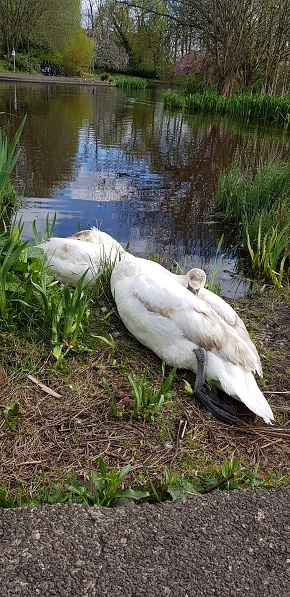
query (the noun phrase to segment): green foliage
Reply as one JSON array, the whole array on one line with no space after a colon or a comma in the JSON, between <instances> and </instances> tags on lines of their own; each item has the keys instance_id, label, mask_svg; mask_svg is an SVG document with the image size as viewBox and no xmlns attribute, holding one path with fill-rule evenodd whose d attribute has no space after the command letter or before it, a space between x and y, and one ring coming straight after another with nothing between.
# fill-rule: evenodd
<instances>
[{"instance_id":1,"label":"green foliage","mask_svg":"<svg viewBox=\"0 0 290 597\"><path fill-rule=\"evenodd\" d=\"M87 70L91 65L93 60L94 50L95 45L93 40L86 35L84 29L80 28L70 40L65 49L62 53L62 57L64 65L72 66L79 72L84 69Z\"/></svg>"},{"instance_id":2,"label":"green foliage","mask_svg":"<svg viewBox=\"0 0 290 597\"><path fill-rule=\"evenodd\" d=\"M216 248L216 253L212 267L211 272L209 279L207 283L207 288L214 293L219 295L221 291L221 286L220 282L216 283L217 274L217 270L218 268L217 263L219 256L224 237L224 235L222 235L218 243L217 250Z\"/></svg>"},{"instance_id":3,"label":"green foliage","mask_svg":"<svg viewBox=\"0 0 290 597\"><path fill-rule=\"evenodd\" d=\"M265 273L275 286L281 287L289 256L289 234L290 200L289 188L290 172L290 163L270 158L266 163L261 163L255 172L249 168L243 170L240 164L234 163L230 170L222 173L219 179L218 190L215 199L215 208L225 219L240 227L242 240L249 251L253 267Z\"/></svg>"},{"instance_id":4,"label":"green foliage","mask_svg":"<svg viewBox=\"0 0 290 597\"><path fill-rule=\"evenodd\" d=\"M164 94L164 99L163 97L164 103L164 107L168 109L183 109L185 106L185 101L184 97L179 94L176 93L171 91L166 91Z\"/></svg>"},{"instance_id":5,"label":"green foliage","mask_svg":"<svg viewBox=\"0 0 290 597\"><path fill-rule=\"evenodd\" d=\"M290 247L289 243L290 233L290 224L287 225L278 232L277 225L275 228L271 227L264 235L262 239L261 232L261 219L260 221L256 242L256 249L252 247L250 235L249 234L248 225L246 225L247 245L252 261L252 267L260 270L264 272L268 278L270 278L273 284L277 288L281 288L283 284L283 280L286 267L286 260L288 260L290 255Z\"/></svg>"},{"instance_id":6,"label":"green foliage","mask_svg":"<svg viewBox=\"0 0 290 597\"><path fill-rule=\"evenodd\" d=\"M163 475L163 480L159 487L155 487L155 492L151 494L151 501L163 501L166 499L176 500L188 495L198 493L208 493L216 489L223 490L242 489L246 487L262 487L269 486L266 479L265 475L258 473L258 464L243 468L241 465L241 456L235 458L223 459L220 470L212 474L206 476L202 475L197 475L193 477L186 477L183 475L171 475L166 466ZM158 500L156 500L156 491L158 495Z\"/></svg>"},{"instance_id":7,"label":"green foliage","mask_svg":"<svg viewBox=\"0 0 290 597\"><path fill-rule=\"evenodd\" d=\"M21 123L12 140L10 140L10 126L8 125L4 135L0 128L0 216L3 216L7 208L7 204L10 204L13 199L13 192L9 183L9 177L14 168L20 154L20 150L16 150L17 142L18 144L26 119L26 115Z\"/></svg>"},{"instance_id":8,"label":"green foliage","mask_svg":"<svg viewBox=\"0 0 290 597\"><path fill-rule=\"evenodd\" d=\"M92 336L96 338L101 340L104 343L110 347L112 352L112 356L114 355L115 349L115 342L113 337L111 333L110 335L110 339L107 339L106 337L95 335L92 334Z\"/></svg>"},{"instance_id":9,"label":"green foliage","mask_svg":"<svg viewBox=\"0 0 290 597\"><path fill-rule=\"evenodd\" d=\"M112 81L116 84L117 87L134 88L139 89L145 89L147 86L147 80L143 78L130 76L120 75L115 75L115 73L112 77Z\"/></svg>"},{"instance_id":10,"label":"green foliage","mask_svg":"<svg viewBox=\"0 0 290 597\"><path fill-rule=\"evenodd\" d=\"M40 74L40 64L36 58L27 54L17 52L15 58L15 67L17 71L22 72L33 74ZM10 56L5 56L6 61L9 66L9 70L12 71L14 67L13 61Z\"/></svg>"},{"instance_id":11,"label":"green foliage","mask_svg":"<svg viewBox=\"0 0 290 597\"><path fill-rule=\"evenodd\" d=\"M22 241L20 237L22 228L15 225L9 233L6 229L0 236L0 313L3 318L8 318L8 308L9 302L13 300L15 292L19 290L21 283L16 273L22 266L26 259L25 251L26 251L28 243Z\"/></svg>"},{"instance_id":12,"label":"green foliage","mask_svg":"<svg viewBox=\"0 0 290 597\"><path fill-rule=\"evenodd\" d=\"M198 475L190 476L171 474L166 466L161 481L156 480L152 481L146 471L147 481L145 485L130 485L130 464L119 470L116 465L109 471L101 457L98 458L99 472L92 471L86 481L82 482L73 477L62 483L55 483L45 487L40 492L35 493L32 497L19 488L14 498L9 498L8 493L5 487L0 487L0 507L5 508L34 505L46 503L52 504L57 503L77 503L86 506L94 506L117 507L127 506L135 502L160 502L179 499L188 495L209 493L215 490L228 490L271 486L265 475L258 472L258 464L245 467L241 466L241 457L223 459L219 470L210 472L206 475Z\"/></svg>"},{"instance_id":13,"label":"green foliage","mask_svg":"<svg viewBox=\"0 0 290 597\"><path fill-rule=\"evenodd\" d=\"M38 495L36 495L32 498L19 492L13 500L8 499L6 488L0 488L0 507L8 508L9 507L35 505L43 503L77 503L86 506L98 506L115 507L126 506L143 499L149 496L150 492L130 487L126 489L122 486L126 483L131 467L132 466L128 465L119 471L116 465L109 472L101 456L98 461L99 472L93 471L90 474L87 482L81 482L73 478L68 479L67 482L54 484Z\"/></svg>"},{"instance_id":14,"label":"green foliage","mask_svg":"<svg viewBox=\"0 0 290 597\"><path fill-rule=\"evenodd\" d=\"M290 99L285 97L262 95L258 94L254 95L243 93L239 93L228 98L222 97L213 92L209 91L202 93L191 93L183 97L172 91L164 93L164 104L165 108L182 109L190 113L198 112L216 114L228 114L234 117L250 119L260 119L267 121L283 124L286 129L289 125L290 103Z\"/></svg>"},{"instance_id":15,"label":"green foliage","mask_svg":"<svg viewBox=\"0 0 290 597\"><path fill-rule=\"evenodd\" d=\"M112 391L106 379L104 378L103 377L102 381L105 388L109 394L110 398L110 407L112 411L114 417L118 418L120 415L117 408L117 405L115 397L115 392Z\"/></svg>"},{"instance_id":16,"label":"green foliage","mask_svg":"<svg viewBox=\"0 0 290 597\"><path fill-rule=\"evenodd\" d=\"M74 289L59 285L48 276L43 251L37 247L30 247L27 241L23 242L21 238L22 225L14 224L8 232L7 228L0 236L0 314L7 320L9 315L21 323L24 311L26 315L30 314L30 318L37 318L45 328L53 347L53 355L56 359L57 365L61 364L64 357L74 346L82 330L83 323L90 313L89 307L90 303L89 290L99 277L99 273L90 280L84 284L86 272L82 276ZM47 218L45 233L51 233L55 221L50 225ZM34 223L34 234L39 241L38 235Z\"/></svg>"},{"instance_id":17,"label":"green foliage","mask_svg":"<svg viewBox=\"0 0 290 597\"><path fill-rule=\"evenodd\" d=\"M167 377L163 382L165 370L165 364L163 361L162 366L162 380L159 390L154 389L152 383L147 382L147 376L146 372L139 378L129 374L128 379L132 388L132 395L134 399L134 405L132 413L133 418L137 419L141 413L144 419L154 420L156 414L160 411L165 400L169 400L176 393L169 391L171 383L176 376L177 367L175 366Z\"/></svg>"},{"instance_id":18,"label":"green foliage","mask_svg":"<svg viewBox=\"0 0 290 597\"><path fill-rule=\"evenodd\" d=\"M99 75L99 79L102 81L112 81L112 77L111 77L110 73L106 72L104 72Z\"/></svg>"},{"instance_id":19,"label":"green foliage","mask_svg":"<svg viewBox=\"0 0 290 597\"><path fill-rule=\"evenodd\" d=\"M12 405L6 407L3 412L3 417L6 425L10 431L14 431L15 429L15 425L17 421L17 419L20 414L20 407L18 402L16 402ZM11 419L12 416L12 421Z\"/></svg>"}]
</instances>

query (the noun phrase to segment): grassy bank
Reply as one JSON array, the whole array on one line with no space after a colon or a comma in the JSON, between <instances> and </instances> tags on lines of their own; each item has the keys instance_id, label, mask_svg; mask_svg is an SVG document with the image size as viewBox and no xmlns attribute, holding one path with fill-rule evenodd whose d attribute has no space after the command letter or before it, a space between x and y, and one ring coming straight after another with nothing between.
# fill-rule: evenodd
<instances>
[{"instance_id":1,"label":"grassy bank","mask_svg":"<svg viewBox=\"0 0 290 597\"><path fill-rule=\"evenodd\" d=\"M142 78L133 76L117 74L111 74L107 72L99 73L95 72L94 77L96 80L107 81L112 83L118 87L129 88L141 89L145 89L148 84L147 79Z\"/></svg>"},{"instance_id":2,"label":"grassy bank","mask_svg":"<svg viewBox=\"0 0 290 597\"><path fill-rule=\"evenodd\" d=\"M29 247L21 239L21 229L17 227L2 234L0 241L2 282L1 310L0 333L2 345L1 379L0 452L0 505L9 506L59 501L77 501L87 504L114 505L117 498L157 501L176 498L194 491L210 491L218 485L222 489L238 487L279 485L289 482L289 455L287 451L289 412L288 320L284 320L289 310L290 299L287 290L282 294L270 289L235 303L261 353L265 377L263 388L275 414L276 425L268 427L240 404L240 411L247 423L232 428L212 418L195 399L191 389L194 384L194 376L188 371L173 372L128 333L119 318L110 292L108 269L85 289L70 289L54 282L45 268L39 251ZM137 499L131 491L143 492ZM120 488L128 493L115 495Z\"/></svg>"},{"instance_id":3,"label":"grassy bank","mask_svg":"<svg viewBox=\"0 0 290 597\"><path fill-rule=\"evenodd\" d=\"M164 95L164 107L171 109L179 109L191 113L200 112L205 114L209 113L214 114L228 115L249 120L253 119L260 120L282 124L287 129L290 123L290 99L277 96L255 95L244 93L238 93L232 97L226 98L219 96L212 92L197 93L184 96L168 90Z\"/></svg>"},{"instance_id":4,"label":"grassy bank","mask_svg":"<svg viewBox=\"0 0 290 597\"><path fill-rule=\"evenodd\" d=\"M22 240L19 222L0 233L0 331L1 353L0 377L1 385L0 418L0 506L7 507L32 504L74 501L86 504L119 505L132 501L175 499L189 493L253 486L269 487L289 483L289 384L289 288L278 291L270 286L233 304L245 322L261 356L265 378L259 381L274 412L276 424L270 428L240 404L236 407L245 422L231 428L212 418L194 398L194 375L188 371L173 371L131 336L120 321L110 290L110 267L106 266L89 284L69 288L58 283L51 277L44 261L42 251ZM7 172L11 172L17 158L16 145L22 129L12 141L2 141L2 181L8 184ZM45 236L52 236L54 224L47 217ZM40 242L34 222L33 229L36 244ZM278 189L278 178L272 186ZM245 190L241 189L242 204ZM232 176L234 188L238 184Z\"/></svg>"},{"instance_id":5,"label":"grassy bank","mask_svg":"<svg viewBox=\"0 0 290 597\"><path fill-rule=\"evenodd\" d=\"M289 284L290 250L289 240L290 236L290 163L271 158L265 163L261 163L255 172L252 168L242 169L239 163L235 163L228 171L221 174L215 199L215 207L217 211L227 223L231 223L235 226L240 243L247 247L251 259L253 270L258 270L265 280L273 283L277 288L281 288L283 284Z\"/></svg>"}]
</instances>

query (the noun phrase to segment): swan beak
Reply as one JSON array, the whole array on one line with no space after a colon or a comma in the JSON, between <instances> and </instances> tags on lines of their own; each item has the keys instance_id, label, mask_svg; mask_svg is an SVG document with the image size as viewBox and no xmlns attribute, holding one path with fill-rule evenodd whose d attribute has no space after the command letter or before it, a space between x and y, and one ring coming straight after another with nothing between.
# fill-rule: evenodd
<instances>
[{"instance_id":1,"label":"swan beak","mask_svg":"<svg viewBox=\"0 0 290 597\"><path fill-rule=\"evenodd\" d=\"M194 289L188 282L187 289L188 290L194 294L195 295L197 295L199 291L199 289Z\"/></svg>"}]
</instances>

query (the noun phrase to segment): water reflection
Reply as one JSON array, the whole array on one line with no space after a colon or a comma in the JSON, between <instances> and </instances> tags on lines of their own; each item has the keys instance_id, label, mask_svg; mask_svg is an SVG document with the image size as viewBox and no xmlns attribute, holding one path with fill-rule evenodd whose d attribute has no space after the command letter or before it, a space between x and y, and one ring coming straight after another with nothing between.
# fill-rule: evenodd
<instances>
[{"instance_id":1,"label":"water reflection","mask_svg":"<svg viewBox=\"0 0 290 597\"><path fill-rule=\"evenodd\" d=\"M101 229L116 237L124 246L130 240L130 249L141 257L154 252L170 262L174 260L189 267L199 265L209 272L214 259L218 242L225 227L213 220L212 205L220 169L227 168L238 155L244 163L255 163L273 151L287 155L289 145L281 132L256 126L238 128L236 123L218 118L203 118L164 111L161 91L155 89L133 93L110 87L98 87L94 93L91 87L61 86L50 83L36 84L2 83L0 99L0 123L10 120L15 129L26 112L27 120L21 139L22 152L15 171L14 181L23 197L23 206L20 211L24 224L24 237L32 238L31 222L36 219L40 234L44 228L47 212L58 214L54 235L65 236L75 233L79 222L82 229L102 222ZM218 275L222 282L222 293L228 295L244 293L247 285L230 277L224 270L232 271L239 265L235 234L230 231L223 248L225 255L219 262Z\"/></svg>"}]
</instances>

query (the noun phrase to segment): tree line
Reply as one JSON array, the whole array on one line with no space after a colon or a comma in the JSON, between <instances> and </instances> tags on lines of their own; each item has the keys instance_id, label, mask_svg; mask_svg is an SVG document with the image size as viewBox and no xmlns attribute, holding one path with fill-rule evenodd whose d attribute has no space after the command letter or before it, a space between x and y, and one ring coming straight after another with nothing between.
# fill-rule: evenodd
<instances>
[{"instance_id":1,"label":"tree line","mask_svg":"<svg viewBox=\"0 0 290 597\"><path fill-rule=\"evenodd\" d=\"M51 58L54 62L59 62L75 65L76 69L92 59L94 44L81 26L80 0L0 0L0 54L9 59L13 50L16 52L16 56L23 55Z\"/></svg>"},{"instance_id":2,"label":"tree line","mask_svg":"<svg viewBox=\"0 0 290 597\"><path fill-rule=\"evenodd\" d=\"M239 89L248 89L264 93L285 95L289 93L290 73L290 21L289 0L81 0L0 0L0 48L2 55L11 55L11 51L31 53L35 48L58 55L65 61L83 67L87 63L96 68L170 80L174 75L187 74L202 87L216 89L220 95L229 96ZM81 21L81 9L84 15Z\"/></svg>"},{"instance_id":3,"label":"tree line","mask_svg":"<svg viewBox=\"0 0 290 597\"><path fill-rule=\"evenodd\" d=\"M163 78L170 75L176 65L177 74L180 59L187 57L187 67L190 63L190 72L205 83L215 85L219 94L229 96L238 89L249 88L272 95L278 92L283 95L289 92L290 28L289 0L86 0L86 23L89 33L96 42L96 63L108 68L123 68ZM182 74L182 61L179 67Z\"/></svg>"}]
</instances>

